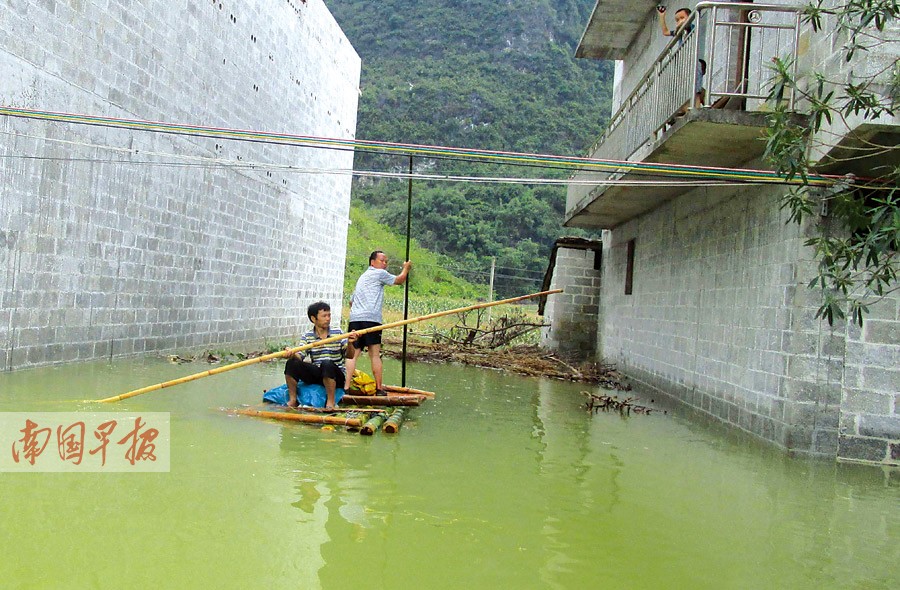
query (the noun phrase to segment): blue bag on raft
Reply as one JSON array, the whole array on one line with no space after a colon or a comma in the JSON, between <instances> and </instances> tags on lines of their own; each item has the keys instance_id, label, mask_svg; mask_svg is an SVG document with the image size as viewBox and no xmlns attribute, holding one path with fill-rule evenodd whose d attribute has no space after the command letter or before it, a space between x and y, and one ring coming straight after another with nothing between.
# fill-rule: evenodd
<instances>
[{"instance_id":1,"label":"blue bag on raft","mask_svg":"<svg viewBox=\"0 0 900 590\"><path fill-rule=\"evenodd\" d=\"M301 405L324 408L325 407L327 398L325 389L323 385L311 384L307 384L303 382L298 382L298 400ZM263 401L283 406L286 406L289 399L288 389L286 383L265 392L263 396ZM337 405L345 393L344 389L337 388L335 392L335 404Z\"/></svg>"}]
</instances>

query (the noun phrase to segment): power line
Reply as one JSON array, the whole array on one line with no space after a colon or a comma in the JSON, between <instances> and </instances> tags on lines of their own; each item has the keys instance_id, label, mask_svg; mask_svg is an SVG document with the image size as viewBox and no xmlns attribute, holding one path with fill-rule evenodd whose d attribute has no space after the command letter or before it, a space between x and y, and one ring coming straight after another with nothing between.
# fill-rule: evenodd
<instances>
[{"instance_id":1,"label":"power line","mask_svg":"<svg viewBox=\"0 0 900 590\"><path fill-rule=\"evenodd\" d=\"M672 186L709 187L746 184L746 181L687 180L679 181L656 180L590 179L571 179L520 177L489 177L431 174L336 168L302 167L290 164L266 163L241 160L229 160L184 154L145 151L135 149L42 137L12 132L0 133L44 141L112 151L130 155L143 155L194 160L195 162L163 162L148 160L127 160L49 156L32 156L17 154L2 154L0 158L45 161L59 161L108 164L212 169L219 168L266 171L273 170L289 173L349 175L360 177L404 179L494 184L555 185L565 186L576 185L588 186L609 185L668 187Z\"/></svg>"},{"instance_id":2,"label":"power line","mask_svg":"<svg viewBox=\"0 0 900 590\"><path fill-rule=\"evenodd\" d=\"M415 268L438 268L453 274L462 274L482 276L490 276L490 270L466 269L433 265L425 265L417 264ZM531 273L537 276L529 276L522 274L499 273L495 272L496 277L513 278L536 281L542 280L544 272L528 269L512 269L527 273Z\"/></svg>"},{"instance_id":3,"label":"power line","mask_svg":"<svg viewBox=\"0 0 900 590\"><path fill-rule=\"evenodd\" d=\"M417 264L416 268L437 268L454 272L475 272L485 274L489 274L488 270L469 269L450 265L428 264ZM543 271L534 270L526 268L514 267L504 267L496 266L495 269L501 269L505 270L532 273L543 275Z\"/></svg>"},{"instance_id":4,"label":"power line","mask_svg":"<svg viewBox=\"0 0 900 590\"><path fill-rule=\"evenodd\" d=\"M175 124L136 119L127 119L6 107L0 107L0 115L46 121L198 137L203 137L346 151L374 151L433 157L440 156L472 158L481 161L499 163L555 164L568 166L577 170L604 170L616 172L625 170L656 173L663 176L679 176L736 181L747 181L757 184L804 184L803 179L788 177L774 171L651 163L515 152L364 140L321 137L204 126ZM805 180L807 185L830 185L843 178L835 175L810 175ZM438 179L448 179L439 175Z\"/></svg>"}]
</instances>

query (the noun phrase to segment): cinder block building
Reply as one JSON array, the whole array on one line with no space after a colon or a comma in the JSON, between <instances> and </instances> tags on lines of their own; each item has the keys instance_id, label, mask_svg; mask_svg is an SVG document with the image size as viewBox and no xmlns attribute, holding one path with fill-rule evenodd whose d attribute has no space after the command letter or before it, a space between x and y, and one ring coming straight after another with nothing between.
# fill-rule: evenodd
<instances>
[{"instance_id":1,"label":"cinder block building","mask_svg":"<svg viewBox=\"0 0 900 590\"><path fill-rule=\"evenodd\" d=\"M876 464L900 464L900 299L895 292L872 307L862 329L850 322L831 325L815 318L819 295L805 286L814 274L813 252L803 243L822 219L812 218L798 227L779 206L784 186L692 186L682 183L655 186L614 183L610 181L649 179L645 171L624 169L577 173L578 182L569 186L565 226L604 229L594 356L612 361L642 387L662 391L694 409L794 453ZM844 40L802 24L796 8L780 1L765 4L709 2L687 4L695 11L681 33L675 38L661 35L655 0L597 1L576 53L578 57L616 60L614 107L610 125L588 155L602 160L764 169L762 133L766 125L765 85L774 56L796 60L799 73L817 69L838 80L878 70L898 59L897 24L888 25L895 42L879 44L847 64L840 49ZM870 141L896 147L900 124L897 117L885 115L882 120L835 122L815 159ZM858 159L822 170L832 173L870 175L879 165L897 163L896 148L876 159ZM555 268L564 277L568 257L558 257ZM693 104L702 84L701 104ZM801 117L805 107L798 101L796 109Z\"/></svg>"},{"instance_id":2,"label":"cinder block building","mask_svg":"<svg viewBox=\"0 0 900 590\"><path fill-rule=\"evenodd\" d=\"M3 116L0 123L0 370L54 363L290 336L307 327L305 308L312 300L324 299L340 310L351 185L352 152L214 138L198 133L164 133ZM188 125L346 139L355 138L361 60L321 0L110 1L2 0L0 4L0 106Z\"/></svg>"},{"instance_id":3,"label":"cinder block building","mask_svg":"<svg viewBox=\"0 0 900 590\"><path fill-rule=\"evenodd\" d=\"M552 297L541 297L537 312L550 324L541 329L541 346L555 350L574 358L589 358L595 355L596 348L602 261L602 241L575 237L564 237L557 240L552 249L550 259L541 290L563 289L563 293L557 294Z\"/></svg>"}]
</instances>

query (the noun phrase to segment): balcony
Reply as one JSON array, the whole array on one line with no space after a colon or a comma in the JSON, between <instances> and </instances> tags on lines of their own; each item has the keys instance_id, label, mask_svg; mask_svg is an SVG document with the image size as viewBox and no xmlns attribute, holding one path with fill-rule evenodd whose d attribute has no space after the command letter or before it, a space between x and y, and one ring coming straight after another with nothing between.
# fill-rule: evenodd
<instances>
[{"instance_id":1,"label":"balcony","mask_svg":"<svg viewBox=\"0 0 900 590\"><path fill-rule=\"evenodd\" d=\"M800 15L798 7L730 2L701 2L625 99L597 143L589 151L589 158L620 162L665 163L734 167L761 157L764 149L762 133L766 126L765 87L769 74L767 66L776 56L796 64L800 44ZM608 183L612 180L652 180L654 176L621 169L609 172L583 171L575 174L568 190L565 226L611 229L691 189L686 186L623 186ZM614 11L616 3L598 2L576 56L622 59L640 24L621 17L612 22L609 14L598 14L598 10ZM787 96L792 109L794 97Z\"/></svg>"}]
</instances>

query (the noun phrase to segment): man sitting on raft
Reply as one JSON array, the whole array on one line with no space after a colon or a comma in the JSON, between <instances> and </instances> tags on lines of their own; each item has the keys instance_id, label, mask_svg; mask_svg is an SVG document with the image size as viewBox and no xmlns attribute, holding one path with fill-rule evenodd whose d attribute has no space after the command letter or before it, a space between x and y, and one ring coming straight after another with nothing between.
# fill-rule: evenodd
<instances>
[{"instance_id":1,"label":"man sitting on raft","mask_svg":"<svg viewBox=\"0 0 900 590\"><path fill-rule=\"evenodd\" d=\"M344 359L348 351L347 341L354 342L359 335L355 332L350 332L347 338L311 348L292 355L285 364L285 379L289 396L288 406L296 408L299 404L298 399L298 380L310 384L322 384L326 391L326 410L332 410L335 406L335 392L337 388L343 388L346 380L345 375ZM307 345L344 333L339 329L330 327L331 311L328 303L321 301L309 305L307 312L308 316L313 325L313 329L306 333L301 340L301 345ZM305 361L302 355L308 356L309 362Z\"/></svg>"}]
</instances>

